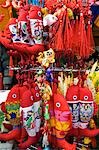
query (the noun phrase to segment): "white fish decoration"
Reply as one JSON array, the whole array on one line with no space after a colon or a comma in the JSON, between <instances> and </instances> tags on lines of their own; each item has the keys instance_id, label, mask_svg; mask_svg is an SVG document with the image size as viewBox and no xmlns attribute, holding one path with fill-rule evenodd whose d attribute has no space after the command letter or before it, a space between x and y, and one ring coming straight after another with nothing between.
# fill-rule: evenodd
<instances>
[{"instance_id":1,"label":"white fish decoration","mask_svg":"<svg viewBox=\"0 0 99 150\"><path fill-rule=\"evenodd\" d=\"M47 14L43 19L43 25L46 26L50 26L55 23L58 19L55 15L51 14Z\"/></svg>"}]
</instances>

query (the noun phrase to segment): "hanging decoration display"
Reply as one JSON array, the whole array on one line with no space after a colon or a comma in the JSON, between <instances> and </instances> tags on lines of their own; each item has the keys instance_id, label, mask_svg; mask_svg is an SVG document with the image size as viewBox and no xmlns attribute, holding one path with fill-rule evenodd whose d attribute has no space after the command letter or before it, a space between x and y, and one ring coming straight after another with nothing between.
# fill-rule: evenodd
<instances>
[{"instance_id":1,"label":"hanging decoration display","mask_svg":"<svg viewBox=\"0 0 99 150\"><path fill-rule=\"evenodd\" d=\"M3 32L0 32L0 43L5 46L9 55L9 75L14 78L14 72L15 74L17 84L13 86L8 94L6 101L0 104L1 106L1 118L0 127L2 130L2 125L9 131L0 133L0 140L7 141L14 140L19 149L35 149L39 150L43 149L45 150L56 149L72 150L89 148L90 144L94 149L97 145L95 136L99 135L99 129L95 123L94 117L98 116L99 94L99 72L95 69L99 66L98 59L89 71L86 61L93 52L95 47L92 32L92 14L90 8L93 2L71 1L67 1L63 0L59 1L45 0L25 0L27 1L19 0L6 0L0 7L0 8L5 9L12 7L16 9L18 17L14 18L11 17ZM1 23L5 16L1 13L0 18ZM17 61L15 65L13 59L16 57Z\"/></svg>"}]
</instances>

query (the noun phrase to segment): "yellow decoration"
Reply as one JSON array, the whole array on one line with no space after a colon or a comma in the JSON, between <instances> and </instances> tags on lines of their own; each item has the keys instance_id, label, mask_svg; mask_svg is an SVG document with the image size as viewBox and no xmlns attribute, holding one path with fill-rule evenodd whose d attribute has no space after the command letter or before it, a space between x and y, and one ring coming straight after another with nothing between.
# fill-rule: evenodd
<instances>
[{"instance_id":1,"label":"yellow decoration","mask_svg":"<svg viewBox=\"0 0 99 150\"><path fill-rule=\"evenodd\" d=\"M57 131L54 127L52 131L54 132L52 132L54 136L56 136L58 138L64 138L66 135L67 131L62 131L62 132L58 130Z\"/></svg>"},{"instance_id":2,"label":"yellow decoration","mask_svg":"<svg viewBox=\"0 0 99 150\"><path fill-rule=\"evenodd\" d=\"M50 96L52 96L52 91L50 85L45 82L44 84L43 82L40 92L43 100L46 101L50 100Z\"/></svg>"},{"instance_id":3,"label":"yellow decoration","mask_svg":"<svg viewBox=\"0 0 99 150\"><path fill-rule=\"evenodd\" d=\"M95 102L99 105L99 90L96 94L95 98Z\"/></svg>"},{"instance_id":4,"label":"yellow decoration","mask_svg":"<svg viewBox=\"0 0 99 150\"><path fill-rule=\"evenodd\" d=\"M82 150L86 150L88 149L83 146L81 149Z\"/></svg>"},{"instance_id":5,"label":"yellow decoration","mask_svg":"<svg viewBox=\"0 0 99 150\"><path fill-rule=\"evenodd\" d=\"M40 9L42 10L41 11L43 15L43 17L47 15L49 12L47 8L45 7Z\"/></svg>"},{"instance_id":6,"label":"yellow decoration","mask_svg":"<svg viewBox=\"0 0 99 150\"><path fill-rule=\"evenodd\" d=\"M73 77L69 75L68 74L68 78L67 76L62 73L64 72L60 72L58 78L58 87L57 92L61 94L65 97L66 97L67 88L71 85L73 84Z\"/></svg>"},{"instance_id":7,"label":"yellow decoration","mask_svg":"<svg viewBox=\"0 0 99 150\"><path fill-rule=\"evenodd\" d=\"M53 116L50 120L50 126L55 128L56 129L60 131L69 131L71 126L69 121L67 122L63 122L59 121L54 117Z\"/></svg>"},{"instance_id":8,"label":"yellow decoration","mask_svg":"<svg viewBox=\"0 0 99 150\"><path fill-rule=\"evenodd\" d=\"M10 18L12 17L12 6L11 6L7 8L3 8L1 5L7 0L0 0L0 15L4 15L4 16L1 22L0 23L0 31L3 31Z\"/></svg>"},{"instance_id":9,"label":"yellow decoration","mask_svg":"<svg viewBox=\"0 0 99 150\"><path fill-rule=\"evenodd\" d=\"M37 55L39 55L37 58L37 62L39 62L42 66L47 67L49 67L49 65L54 63L55 61L55 54L52 48L49 49L49 50L42 52L41 52Z\"/></svg>"},{"instance_id":10,"label":"yellow decoration","mask_svg":"<svg viewBox=\"0 0 99 150\"><path fill-rule=\"evenodd\" d=\"M94 75L93 79L92 80L95 87L95 88L99 86L99 72L95 72Z\"/></svg>"},{"instance_id":11,"label":"yellow decoration","mask_svg":"<svg viewBox=\"0 0 99 150\"><path fill-rule=\"evenodd\" d=\"M84 140L84 144L88 144L91 143L91 139L89 137L85 137Z\"/></svg>"},{"instance_id":12,"label":"yellow decoration","mask_svg":"<svg viewBox=\"0 0 99 150\"><path fill-rule=\"evenodd\" d=\"M73 18L73 11L69 8L67 8L68 17L71 19Z\"/></svg>"},{"instance_id":13,"label":"yellow decoration","mask_svg":"<svg viewBox=\"0 0 99 150\"><path fill-rule=\"evenodd\" d=\"M98 15L94 22L94 23L99 29L99 15Z\"/></svg>"},{"instance_id":14,"label":"yellow decoration","mask_svg":"<svg viewBox=\"0 0 99 150\"><path fill-rule=\"evenodd\" d=\"M89 125L91 129L95 129L96 127L95 122L92 118L89 123Z\"/></svg>"}]
</instances>

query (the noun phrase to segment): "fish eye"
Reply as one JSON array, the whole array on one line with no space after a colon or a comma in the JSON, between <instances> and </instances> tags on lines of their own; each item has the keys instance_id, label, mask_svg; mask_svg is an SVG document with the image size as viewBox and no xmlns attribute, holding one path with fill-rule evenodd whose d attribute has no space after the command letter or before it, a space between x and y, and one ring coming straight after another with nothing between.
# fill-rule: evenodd
<instances>
[{"instance_id":1,"label":"fish eye","mask_svg":"<svg viewBox=\"0 0 99 150\"><path fill-rule=\"evenodd\" d=\"M84 96L84 100L88 100L88 96Z\"/></svg>"},{"instance_id":2,"label":"fish eye","mask_svg":"<svg viewBox=\"0 0 99 150\"><path fill-rule=\"evenodd\" d=\"M17 96L18 95L14 94L13 93L12 98L16 98Z\"/></svg>"},{"instance_id":3,"label":"fish eye","mask_svg":"<svg viewBox=\"0 0 99 150\"><path fill-rule=\"evenodd\" d=\"M41 13L42 12L38 11L38 16L41 17Z\"/></svg>"},{"instance_id":4,"label":"fish eye","mask_svg":"<svg viewBox=\"0 0 99 150\"><path fill-rule=\"evenodd\" d=\"M35 90L38 90L38 87L36 85Z\"/></svg>"},{"instance_id":5,"label":"fish eye","mask_svg":"<svg viewBox=\"0 0 99 150\"><path fill-rule=\"evenodd\" d=\"M77 100L77 96L75 94L73 97L73 100Z\"/></svg>"},{"instance_id":6,"label":"fish eye","mask_svg":"<svg viewBox=\"0 0 99 150\"><path fill-rule=\"evenodd\" d=\"M33 100L33 96L31 96L31 100Z\"/></svg>"},{"instance_id":7,"label":"fish eye","mask_svg":"<svg viewBox=\"0 0 99 150\"><path fill-rule=\"evenodd\" d=\"M39 93L36 93L36 97L39 97Z\"/></svg>"},{"instance_id":8,"label":"fish eye","mask_svg":"<svg viewBox=\"0 0 99 150\"><path fill-rule=\"evenodd\" d=\"M56 108L57 106L59 108L61 105L58 101L56 104Z\"/></svg>"}]
</instances>

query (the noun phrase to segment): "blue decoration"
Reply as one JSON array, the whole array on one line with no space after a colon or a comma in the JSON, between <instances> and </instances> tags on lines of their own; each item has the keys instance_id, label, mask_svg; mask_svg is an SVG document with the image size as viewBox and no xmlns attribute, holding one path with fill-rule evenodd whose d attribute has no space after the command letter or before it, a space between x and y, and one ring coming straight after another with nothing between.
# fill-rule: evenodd
<instances>
[{"instance_id":1,"label":"blue decoration","mask_svg":"<svg viewBox=\"0 0 99 150\"><path fill-rule=\"evenodd\" d=\"M36 5L42 7L44 7L44 0L28 0L28 4Z\"/></svg>"},{"instance_id":2,"label":"blue decoration","mask_svg":"<svg viewBox=\"0 0 99 150\"><path fill-rule=\"evenodd\" d=\"M91 4L91 9L93 17L92 20L94 22L96 18L99 14L99 5L93 4L92 6Z\"/></svg>"},{"instance_id":3,"label":"blue decoration","mask_svg":"<svg viewBox=\"0 0 99 150\"><path fill-rule=\"evenodd\" d=\"M53 80L53 76L50 68L49 67L46 71L46 79L48 82L52 82Z\"/></svg>"},{"instance_id":4,"label":"blue decoration","mask_svg":"<svg viewBox=\"0 0 99 150\"><path fill-rule=\"evenodd\" d=\"M48 146L43 149L44 150L51 150L49 146Z\"/></svg>"}]
</instances>

